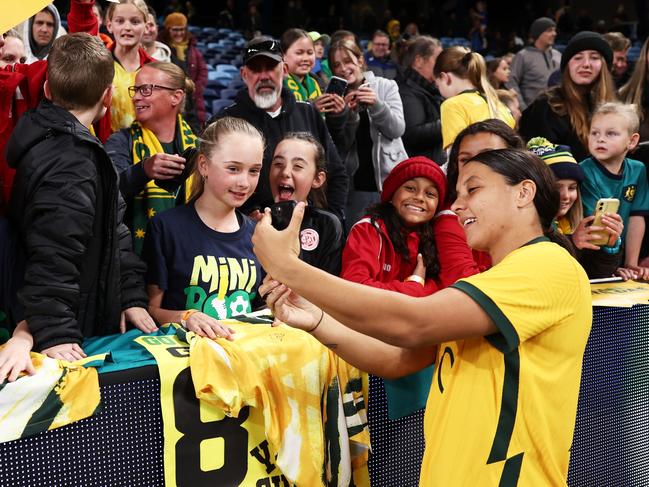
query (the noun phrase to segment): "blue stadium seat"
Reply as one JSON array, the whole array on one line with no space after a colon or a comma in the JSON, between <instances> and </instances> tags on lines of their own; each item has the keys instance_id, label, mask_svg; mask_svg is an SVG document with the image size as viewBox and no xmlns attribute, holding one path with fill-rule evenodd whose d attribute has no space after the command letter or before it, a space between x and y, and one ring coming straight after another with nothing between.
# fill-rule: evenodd
<instances>
[{"instance_id":1,"label":"blue stadium seat","mask_svg":"<svg viewBox=\"0 0 649 487\"><path fill-rule=\"evenodd\" d=\"M228 84L227 88L232 89L239 89L244 86L244 85L243 81L239 78L233 78Z\"/></svg>"},{"instance_id":2,"label":"blue stadium seat","mask_svg":"<svg viewBox=\"0 0 649 487\"><path fill-rule=\"evenodd\" d=\"M226 73L230 74L234 76L234 75L238 74L239 70L235 67L229 64L218 64L215 68L217 72L222 73Z\"/></svg>"},{"instance_id":3,"label":"blue stadium seat","mask_svg":"<svg viewBox=\"0 0 649 487\"><path fill-rule=\"evenodd\" d=\"M206 86L214 89L220 89L225 88L228 86L229 80L225 80L221 78L210 79L209 76L210 73L208 73L208 77L207 84Z\"/></svg>"},{"instance_id":4,"label":"blue stadium seat","mask_svg":"<svg viewBox=\"0 0 649 487\"><path fill-rule=\"evenodd\" d=\"M640 56L641 48L640 47L636 47L634 46L629 49L627 54L628 58L628 60L632 62L636 62L639 58Z\"/></svg>"},{"instance_id":5,"label":"blue stadium seat","mask_svg":"<svg viewBox=\"0 0 649 487\"><path fill-rule=\"evenodd\" d=\"M235 89L224 89L221 91L221 95L220 95L222 99L233 99L237 94L239 90Z\"/></svg>"},{"instance_id":6,"label":"blue stadium seat","mask_svg":"<svg viewBox=\"0 0 649 487\"><path fill-rule=\"evenodd\" d=\"M234 79L234 75L231 73L222 72L216 71L208 71L208 81L211 80L220 80L223 84L223 86L227 86L230 80Z\"/></svg>"},{"instance_id":7,"label":"blue stadium seat","mask_svg":"<svg viewBox=\"0 0 649 487\"><path fill-rule=\"evenodd\" d=\"M214 115L218 115L223 109L233 104L232 100L217 99L212 102L212 112Z\"/></svg>"}]
</instances>

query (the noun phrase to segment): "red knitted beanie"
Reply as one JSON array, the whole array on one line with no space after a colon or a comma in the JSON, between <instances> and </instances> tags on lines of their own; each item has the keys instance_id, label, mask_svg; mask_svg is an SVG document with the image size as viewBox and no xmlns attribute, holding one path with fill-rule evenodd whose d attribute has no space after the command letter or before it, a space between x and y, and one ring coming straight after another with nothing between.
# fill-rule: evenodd
<instances>
[{"instance_id":1,"label":"red knitted beanie","mask_svg":"<svg viewBox=\"0 0 649 487\"><path fill-rule=\"evenodd\" d=\"M431 160L422 156L418 156L404 160L394 167L385 180L383 186L383 190L381 194L381 202L387 202L391 200L395 192L402 184L411 179L418 177L423 177L429 179L434 184L438 191L440 204L445 201L446 185L446 178L443 172L439 166Z\"/></svg>"}]
</instances>

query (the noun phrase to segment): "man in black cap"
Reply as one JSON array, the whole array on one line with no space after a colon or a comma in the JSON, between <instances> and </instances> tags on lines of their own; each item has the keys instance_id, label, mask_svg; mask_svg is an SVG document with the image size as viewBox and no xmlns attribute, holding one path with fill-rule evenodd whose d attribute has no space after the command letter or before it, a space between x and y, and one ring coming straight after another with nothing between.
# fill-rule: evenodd
<instances>
[{"instance_id":1,"label":"man in black cap","mask_svg":"<svg viewBox=\"0 0 649 487\"><path fill-rule=\"evenodd\" d=\"M243 65L241 69L241 76L245 86L236 96L233 104L225 108L209 122L225 116L237 117L247 120L261 131L266 139L266 144L262 169L256 192L243 207L243 212L250 213L258 209L262 209L272 203L272 196L269 183L269 170L275 148L279 141L289 132L307 132L314 136L324 146L327 163L327 200L329 209L343 219L347 199L348 179L344 165L338 154L322 117L316 108L308 102L297 102L291 92L283 87L283 80L286 70L279 41L267 36L259 36L248 42L243 51Z\"/></svg>"},{"instance_id":2,"label":"man in black cap","mask_svg":"<svg viewBox=\"0 0 649 487\"><path fill-rule=\"evenodd\" d=\"M518 94L521 110L525 109L541 92L547 89L549 76L560 67L561 53L552 47L557 35L555 22L548 17L542 17L535 20L530 27L529 35L533 43L520 51L514 56L511 66L511 72L508 87L515 90Z\"/></svg>"}]
</instances>

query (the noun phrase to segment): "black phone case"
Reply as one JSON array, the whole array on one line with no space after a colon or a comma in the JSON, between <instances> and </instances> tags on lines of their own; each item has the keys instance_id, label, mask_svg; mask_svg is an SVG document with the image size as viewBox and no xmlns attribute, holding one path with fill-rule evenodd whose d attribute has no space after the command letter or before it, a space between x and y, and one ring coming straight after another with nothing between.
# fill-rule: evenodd
<instances>
[{"instance_id":1,"label":"black phone case","mask_svg":"<svg viewBox=\"0 0 649 487\"><path fill-rule=\"evenodd\" d=\"M279 230L283 230L288 227L291 219L293 211L297 203L292 200L287 201L283 201L273 204L270 208L271 212L272 224L275 229Z\"/></svg>"}]
</instances>

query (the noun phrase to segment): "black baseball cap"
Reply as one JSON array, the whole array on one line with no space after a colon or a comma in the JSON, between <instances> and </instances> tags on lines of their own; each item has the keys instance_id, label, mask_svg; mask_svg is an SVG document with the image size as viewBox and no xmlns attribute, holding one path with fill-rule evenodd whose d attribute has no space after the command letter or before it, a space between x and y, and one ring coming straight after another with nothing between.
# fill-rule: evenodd
<instances>
[{"instance_id":1,"label":"black baseball cap","mask_svg":"<svg viewBox=\"0 0 649 487\"><path fill-rule=\"evenodd\" d=\"M246 45L243 52L243 63L246 64L252 59L259 56L264 56L279 62L283 61L283 54L280 46L280 42L268 36L259 36L250 40Z\"/></svg>"}]
</instances>

